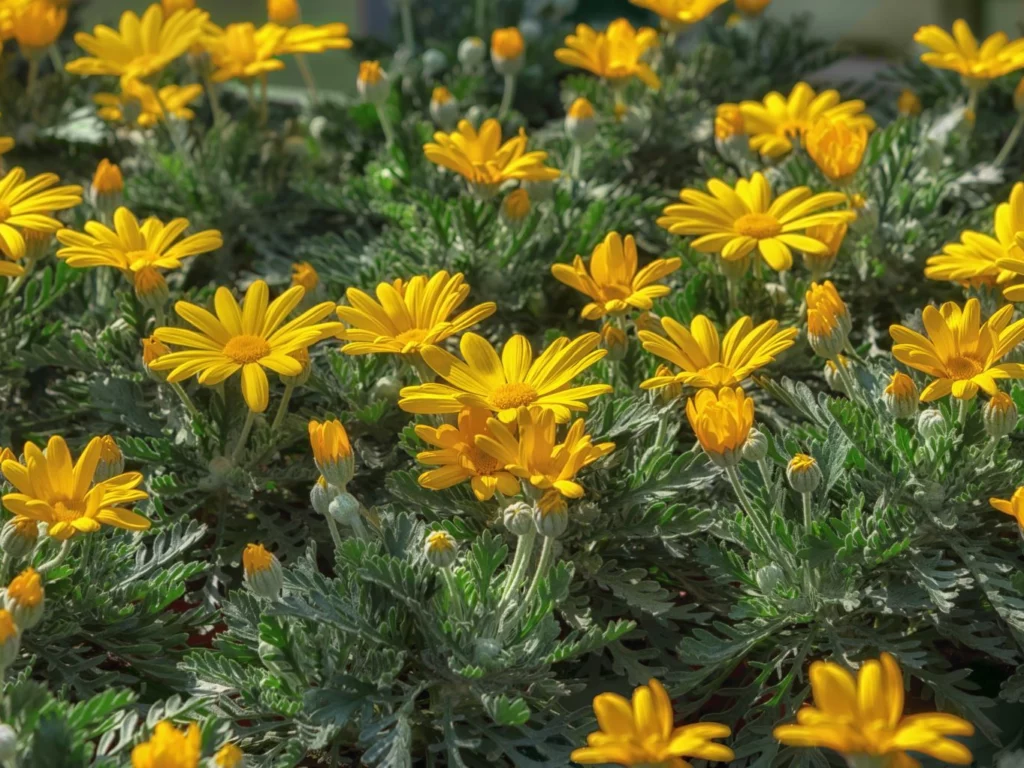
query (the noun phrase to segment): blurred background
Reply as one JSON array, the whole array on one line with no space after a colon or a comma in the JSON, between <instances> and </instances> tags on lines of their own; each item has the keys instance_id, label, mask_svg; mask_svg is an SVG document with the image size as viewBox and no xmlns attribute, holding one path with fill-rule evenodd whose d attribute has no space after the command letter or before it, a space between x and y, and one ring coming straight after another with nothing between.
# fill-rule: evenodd
<instances>
[{"instance_id":1,"label":"blurred background","mask_svg":"<svg viewBox=\"0 0 1024 768\"><path fill-rule=\"evenodd\" d=\"M976 32L985 34L1004 29L1012 38L1024 34L1024 0L774 0L766 13L783 19L799 14L811 14L814 28L822 37L841 42L861 57L871 60L898 58L914 51L913 34L921 24L934 23L948 28L955 18L965 18ZM393 0L300 0L304 22L316 24L338 21L348 23L354 36L371 36L397 45L400 34ZM329 52L309 59L321 88L350 92L354 90L356 64L347 52ZM622 15L657 25L654 19L624 0L580 0L572 20L600 24ZM220 24L238 21L251 21L261 25L266 19L265 0L201 0L200 5L211 12L212 20ZM102 22L115 25L121 11L127 9L142 11L152 0L89 0L82 19L90 24ZM301 78L293 66L273 76L272 85L301 87ZM528 0L527 5L542 6L544 1ZM419 3L430 5L431 0L415 0Z\"/></svg>"}]
</instances>

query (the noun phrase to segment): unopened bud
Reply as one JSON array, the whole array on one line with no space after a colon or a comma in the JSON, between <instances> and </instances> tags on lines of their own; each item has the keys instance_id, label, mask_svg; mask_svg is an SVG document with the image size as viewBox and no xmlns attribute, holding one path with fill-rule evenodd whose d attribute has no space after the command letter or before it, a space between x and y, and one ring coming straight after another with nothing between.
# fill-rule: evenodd
<instances>
[{"instance_id":1,"label":"unopened bud","mask_svg":"<svg viewBox=\"0 0 1024 768\"><path fill-rule=\"evenodd\" d=\"M536 18L525 18L520 21L518 28L525 42L531 44L538 42L543 35L543 26Z\"/></svg>"},{"instance_id":2,"label":"unopened bud","mask_svg":"<svg viewBox=\"0 0 1024 768\"><path fill-rule=\"evenodd\" d=\"M448 64L447 56L442 51L435 48L425 50L421 58L424 77L431 78L444 70Z\"/></svg>"},{"instance_id":3,"label":"unopened bud","mask_svg":"<svg viewBox=\"0 0 1024 768\"><path fill-rule=\"evenodd\" d=\"M548 490L535 507L534 522L539 533L543 536L550 538L556 538L562 535L568 527L568 511L566 503L557 490Z\"/></svg>"},{"instance_id":4,"label":"unopened bud","mask_svg":"<svg viewBox=\"0 0 1024 768\"><path fill-rule=\"evenodd\" d=\"M134 273L134 282L135 294L142 306L155 312L166 305L170 294L166 279L155 267L146 266Z\"/></svg>"},{"instance_id":5,"label":"unopened bud","mask_svg":"<svg viewBox=\"0 0 1024 768\"><path fill-rule=\"evenodd\" d=\"M447 131L451 130L457 122L459 115L459 105L449 90L442 86L434 88L429 106L429 110L431 117L438 126Z\"/></svg>"},{"instance_id":6,"label":"unopened bud","mask_svg":"<svg viewBox=\"0 0 1024 768\"><path fill-rule=\"evenodd\" d=\"M781 568L775 564L770 564L761 568L756 572L755 577L757 583L762 593L766 595L772 593L782 580L783 572Z\"/></svg>"},{"instance_id":7,"label":"unopened bud","mask_svg":"<svg viewBox=\"0 0 1024 768\"><path fill-rule=\"evenodd\" d=\"M889 383L883 393L883 400L891 415L897 419L903 419L910 418L916 414L918 410L919 391L916 385L910 377L902 372L896 371L892 376Z\"/></svg>"},{"instance_id":8,"label":"unopened bud","mask_svg":"<svg viewBox=\"0 0 1024 768\"><path fill-rule=\"evenodd\" d=\"M353 527L355 523L359 522L361 506L358 500L348 492L341 492L328 504L328 514L338 523L346 526Z\"/></svg>"},{"instance_id":9,"label":"unopened bud","mask_svg":"<svg viewBox=\"0 0 1024 768\"><path fill-rule=\"evenodd\" d=\"M424 544L424 554L427 561L433 566L439 568L446 568L451 566L457 558L458 548L455 540L447 531L435 531L428 535Z\"/></svg>"},{"instance_id":10,"label":"unopened bud","mask_svg":"<svg viewBox=\"0 0 1024 768\"><path fill-rule=\"evenodd\" d=\"M16 660L20 649L20 632L11 614L5 609L0 609L0 671L4 670Z\"/></svg>"},{"instance_id":11,"label":"unopened bud","mask_svg":"<svg viewBox=\"0 0 1024 768\"><path fill-rule=\"evenodd\" d=\"M34 568L29 567L12 579L6 590L4 598L4 609L9 612L18 628L22 630L30 629L37 625L43 616L44 610L44 591L39 573Z\"/></svg>"},{"instance_id":12,"label":"unopened bud","mask_svg":"<svg viewBox=\"0 0 1024 768\"><path fill-rule=\"evenodd\" d=\"M946 430L946 423L944 418L940 411L936 409L930 408L919 413L917 420L917 427L918 431L926 440L935 438L943 434Z\"/></svg>"},{"instance_id":13,"label":"unopened bud","mask_svg":"<svg viewBox=\"0 0 1024 768\"><path fill-rule=\"evenodd\" d=\"M509 226L515 226L521 224L530 213L531 203L528 192L523 188L519 187L508 194L502 203L500 214L504 223Z\"/></svg>"},{"instance_id":14,"label":"unopened bud","mask_svg":"<svg viewBox=\"0 0 1024 768\"><path fill-rule=\"evenodd\" d=\"M487 53L486 45L482 39L474 36L465 38L459 43L457 56L460 63L465 69L474 69L481 65L485 58Z\"/></svg>"},{"instance_id":15,"label":"unopened bud","mask_svg":"<svg viewBox=\"0 0 1024 768\"><path fill-rule=\"evenodd\" d=\"M1006 392L999 392L986 403L983 412L983 420L986 433L993 438L998 439L1010 434L1014 431L1018 418L1018 410L1012 398Z\"/></svg>"},{"instance_id":16,"label":"unopened bud","mask_svg":"<svg viewBox=\"0 0 1024 768\"><path fill-rule=\"evenodd\" d=\"M514 27L494 29L491 39L491 60L496 71L503 76L515 76L522 70L525 60L525 43L519 30Z\"/></svg>"},{"instance_id":17,"label":"unopened bud","mask_svg":"<svg viewBox=\"0 0 1024 768\"><path fill-rule=\"evenodd\" d=\"M368 60L360 63L357 81L357 91L363 100L376 106L383 105L387 100L390 90L390 84L388 76L378 61Z\"/></svg>"},{"instance_id":18,"label":"unopened bud","mask_svg":"<svg viewBox=\"0 0 1024 768\"><path fill-rule=\"evenodd\" d=\"M761 431L752 427L741 450L741 455L744 460L752 462L758 462L766 458L769 448L769 443L768 439Z\"/></svg>"},{"instance_id":19,"label":"unopened bud","mask_svg":"<svg viewBox=\"0 0 1024 768\"><path fill-rule=\"evenodd\" d=\"M23 517L15 517L5 523L0 534L0 548L7 556L16 561L20 560L31 554L37 544L39 532L37 521Z\"/></svg>"},{"instance_id":20,"label":"unopened bud","mask_svg":"<svg viewBox=\"0 0 1024 768\"><path fill-rule=\"evenodd\" d=\"M536 514L533 506L524 502L514 502L506 507L503 514L503 521L507 530L514 535L519 536L525 535L534 529L534 518Z\"/></svg>"},{"instance_id":21,"label":"unopened bud","mask_svg":"<svg viewBox=\"0 0 1024 768\"><path fill-rule=\"evenodd\" d=\"M605 323L600 331L602 347L608 351L607 359L611 361L618 361L625 358L628 352L628 340L626 334L623 330L612 323Z\"/></svg>"},{"instance_id":22,"label":"unopened bud","mask_svg":"<svg viewBox=\"0 0 1024 768\"><path fill-rule=\"evenodd\" d=\"M316 483L314 483L310 493L310 498L311 504L317 513L326 516L329 514L329 504L336 498L340 492L337 488L328 484L324 477L320 476Z\"/></svg>"},{"instance_id":23,"label":"unopened bud","mask_svg":"<svg viewBox=\"0 0 1024 768\"><path fill-rule=\"evenodd\" d=\"M824 478L816 460L807 454L795 454L787 465L786 475L790 485L794 490L800 493L810 493L817 489Z\"/></svg>"},{"instance_id":24,"label":"unopened bud","mask_svg":"<svg viewBox=\"0 0 1024 768\"><path fill-rule=\"evenodd\" d=\"M100 458L93 477L95 482L103 482L123 473L125 464L123 453L112 436L106 434L100 438Z\"/></svg>"},{"instance_id":25,"label":"unopened bud","mask_svg":"<svg viewBox=\"0 0 1024 768\"><path fill-rule=\"evenodd\" d=\"M399 399L399 394L402 388L402 383L397 377L390 375L385 375L378 379L370 389L370 393L371 399L378 400L385 400L395 402Z\"/></svg>"},{"instance_id":26,"label":"unopened bud","mask_svg":"<svg viewBox=\"0 0 1024 768\"><path fill-rule=\"evenodd\" d=\"M566 133L572 141L578 144L584 144L590 142L595 136L597 132L597 123L596 116L593 106L587 99L580 97L573 102L568 111L565 122Z\"/></svg>"},{"instance_id":27,"label":"unopened bud","mask_svg":"<svg viewBox=\"0 0 1024 768\"><path fill-rule=\"evenodd\" d=\"M277 599L280 595L283 585L283 570L276 556L260 544L256 543L249 543L242 555L243 565L244 582L251 592L259 597L271 600Z\"/></svg>"}]
</instances>

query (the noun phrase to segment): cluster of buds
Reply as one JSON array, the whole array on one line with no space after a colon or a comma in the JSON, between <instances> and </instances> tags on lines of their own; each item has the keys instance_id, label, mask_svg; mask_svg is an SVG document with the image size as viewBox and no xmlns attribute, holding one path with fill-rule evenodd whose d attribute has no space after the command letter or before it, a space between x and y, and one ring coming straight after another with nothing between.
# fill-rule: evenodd
<instances>
[{"instance_id":1,"label":"cluster of buds","mask_svg":"<svg viewBox=\"0 0 1024 768\"><path fill-rule=\"evenodd\" d=\"M315 462L322 476L311 490L311 501L315 509L335 522L357 530L362 530L362 504L346 490L355 472L354 454L346 431L341 422L336 419L321 423L314 420L309 421L309 435Z\"/></svg>"}]
</instances>

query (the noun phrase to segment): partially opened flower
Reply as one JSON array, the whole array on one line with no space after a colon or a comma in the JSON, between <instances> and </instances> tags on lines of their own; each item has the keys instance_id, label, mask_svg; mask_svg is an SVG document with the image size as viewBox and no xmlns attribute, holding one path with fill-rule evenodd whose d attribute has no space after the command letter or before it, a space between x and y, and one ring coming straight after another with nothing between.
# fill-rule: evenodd
<instances>
[{"instance_id":1,"label":"partially opened flower","mask_svg":"<svg viewBox=\"0 0 1024 768\"><path fill-rule=\"evenodd\" d=\"M816 354L829 360L835 360L847 343L852 326L852 321L846 306L831 281L826 280L823 284L812 283L804 296L807 309L807 323L808 339Z\"/></svg>"},{"instance_id":2,"label":"partially opened flower","mask_svg":"<svg viewBox=\"0 0 1024 768\"><path fill-rule=\"evenodd\" d=\"M457 130L450 134L440 132L434 133L434 142L424 144L424 152L428 160L461 175L480 193L493 194L501 183L511 179L535 181L551 181L561 176L558 170L544 165L548 155L542 151L526 152L527 136L522 128L518 135L502 143L501 126L496 119L487 119L478 132L468 120L459 121Z\"/></svg>"},{"instance_id":3,"label":"partially opened flower","mask_svg":"<svg viewBox=\"0 0 1024 768\"><path fill-rule=\"evenodd\" d=\"M169 117L186 121L192 120L195 116L194 111L188 106L202 95L203 89L201 84L191 84L183 86L169 85L159 88L159 93L153 88L137 80L121 81L121 89L119 93L100 92L94 95L93 100L99 108L96 112L101 118L110 122L131 124L143 128L152 128Z\"/></svg>"},{"instance_id":4,"label":"partially opened flower","mask_svg":"<svg viewBox=\"0 0 1024 768\"><path fill-rule=\"evenodd\" d=\"M1024 530L1024 486L1017 488L1010 499L990 498L989 503L995 509L1014 518Z\"/></svg>"},{"instance_id":5,"label":"partially opened flower","mask_svg":"<svg viewBox=\"0 0 1024 768\"><path fill-rule=\"evenodd\" d=\"M594 697L593 706L599 730L587 735L587 746L574 750L570 758L575 762L586 765L609 764L639 768L643 766L661 766L665 768L686 768L690 765L685 758L717 762L729 762L736 758L732 749L712 741L731 735L729 726L711 722L700 722L676 727L671 700L664 688L657 680L651 679L646 686L637 686L630 701L615 693L604 693Z\"/></svg>"},{"instance_id":6,"label":"partially opened flower","mask_svg":"<svg viewBox=\"0 0 1024 768\"><path fill-rule=\"evenodd\" d=\"M1010 42L1005 32L995 32L979 45L966 20L957 19L952 26L952 35L936 25L924 25L914 34L914 40L930 50L921 55L922 62L936 68L957 72L969 81L984 82L1024 68L1024 38Z\"/></svg>"},{"instance_id":7,"label":"partially opened flower","mask_svg":"<svg viewBox=\"0 0 1024 768\"><path fill-rule=\"evenodd\" d=\"M572 340L562 337L553 342L534 360L532 346L524 336L515 335L506 342L500 356L486 339L474 333L466 333L460 340L464 362L437 346L426 346L420 351L426 364L448 383L426 384L403 388L399 405L406 412L429 414L457 413L469 405L494 412L506 423L516 420L520 406L552 410L560 422L568 421L571 411L587 411L586 400L613 391L608 384L569 386L574 379L608 353L599 348L600 336L596 333L586 333Z\"/></svg>"},{"instance_id":8,"label":"partially opened flower","mask_svg":"<svg viewBox=\"0 0 1024 768\"><path fill-rule=\"evenodd\" d=\"M16 491L3 496L4 507L19 518L25 518L48 524L48 535L61 541L80 533L94 533L106 525L134 531L150 528L150 520L122 506L149 498L145 492L137 489L144 477L138 472L121 473L101 482L93 482L102 452L102 439L93 437L75 462L62 436L52 436L44 453L33 442L24 445L24 465L13 459L3 461L0 469Z\"/></svg>"},{"instance_id":9,"label":"partially opened flower","mask_svg":"<svg viewBox=\"0 0 1024 768\"><path fill-rule=\"evenodd\" d=\"M57 251L57 257L66 261L70 266L81 268L106 266L117 269L128 276L147 267L163 270L176 269L182 267L182 260L215 250L223 244L221 233L216 230L207 230L179 239L189 226L188 219L176 218L165 224L155 217L149 217L141 224L127 207L117 208L113 218L114 230L96 221L85 223L84 234L67 228L57 232L57 239L65 247Z\"/></svg>"},{"instance_id":10,"label":"partially opened flower","mask_svg":"<svg viewBox=\"0 0 1024 768\"><path fill-rule=\"evenodd\" d=\"M818 225L850 222L856 219L856 213L849 210L825 210L846 203L847 197L839 192L813 194L809 187L796 187L774 199L766 177L758 171L749 179L739 179L734 188L719 179L712 179L707 184L710 195L696 189L683 189L680 194L681 204L668 205L656 223L674 234L699 236L691 243L696 250L707 253L719 253L727 262L739 262L756 250L769 266L780 271L789 269L792 265L792 248L818 255L827 254L830 246L807 235L807 230Z\"/></svg>"},{"instance_id":11,"label":"partially opened flower","mask_svg":"<svg viewBox=\"0 0 1024 768\"><path fill-rule=\"evenodd\" d=\"M828 748L840 753L850 765L878 764L911 768L920 764L908 752L920 753L945 763L967 765L972 762L971 751L964 745L948 736L972 736L975 728L968 722L953 715L931 712L904 716L904 682L899 666L891 654L883 653L879 659L864 661L856 677L839 663L817 661L812 663L809 672L814 701L797 712L797 723L777 726L773 736L785 746Z\"/></svg>"},{"instance_id":12,"label":"partially opened flower","mask_svg":"<svg viewBox=\"0 0 1024 768\"><path fill-rule=\"evenodd\" d=\"M66 71L80 75L119 75L123 80L148 78L159 73L198 41L210 14L198 9L183 10L166 17L161 4L150 5L141 18L132 11L122 12L118 31L104 25L95 26L92 34L80 32L75 35L75 42L89 54L67 64Z\"/></svg>"},{"instance_id":13,"label":"partially opened flower","mask_svg":"<svg viewBox=\"0 0 1024 768\"><path fill-rule=\"evenodd\" d=\"M505 468L497 459L478 448L475 442L476 435L491 435L487 426L490 410L468 407L459 411L457 427L446 423L438 427L418 424L415 428L416 435L431 446L428 450L417 453L416 460L433 468L419 474L418 482L425 488L441 490L470 480L475 498L481 501L492 499L496 491L507 496L515 496L519 491L519 480Z\"/></svg>"},{"instance_id":14,"label":"partially opened flower","mask_svg":"<svg viewBox=\"0 0 1024 768\"><path fill-rule=\"evenodd\" d=\"M962 308L953 302L946 302L938 310L933 306L924 307L922 318L927 336L900 325L890 325L890 333L895 343L891 351L897 360L934 378L919 396L923 403L951 394L956 398L967 400L975 397L979 389L991 396L999 392L998 379L1024 379L1024 364L999 362L1024 339L1024 319L1010 325L1013 309L1012 305L1004 306L982 324L980 316L980 302L971 297Z\"/></svg>"},{"instance_id":15,"label":"partially opened flower","mask_svg":"<svg viewBox=\"0 0 1024 768\"><path fill-rule=\"evenodd\" d=\"M556 49L555 58L564 64L586 70L613 83L620 83L635 77L654 89L660 88L660 80L644 59L646 52L657 45L658 35L656 30L646 27L635 29L627 19L621 18L611 22L605 31L599 33L586 24L579 24L574 34L565 37L565 48Z\"/></svg>"},{"instance_id":16,"label":"partially opened flower","mask_svg":"<svg viewBox=\"0 0 1024 768\"><path fill-rule=\"evenodd\" d=\"M703 449L710 459L721 466L733 466L741 460L741 452L753 427L754 417L754 404L752 399L748 398L740 387L732 388L724 387L718 390L702 389L687 401L686 410L688 420Z\"/></svg>"},{"instance_id":17,"label":"partially opened flower","mask_svg":"<svg viewBox=\"0 0 1024 768\"><path fill-rule=\"evenodd\" d=\"M340 332L342 324L321 322L334 310L334 302L322 302L287 323L286 318L302 300L305 290L298 286L290 288L270 303L267 283L259 279L248 288L243 305L239 307L230 290L224 287L218 288L215 295L216 316L196 305L180 300L175 305L176 313L199 331L168 327L157 328L153 335L160 341L187 349L162 355L149 365L155 371L170 370L167 381L175 383L196 375L200 384L212 387L240 371L243 398L253 412L264 412L269 404L269 382L264 368L286 377L302 374L302 364L292 355Z\"/></svg>"},{"instance_id":18,"label":"partially opened flower","mask_svg":"<svg viewBox=\"0 0 1024 768\"><path fill-rule=\"evenodd\" d=\"M583 308L581 315L584 319L595 320L608 315L624 315L632 309L651 310L654 299L669 295L669 286L654 284L681 266L680 258L656 259L639 271L635 238L631 234L624 237L612 231L592 251L589 264L585 264L581 256L576 255L572 265L556 264L550 269L556 279L590 297L592 301Z\"/></svg>"},{"instance_id":19,"label":"partially opened flower","mask_svg":"<svg viewBox=\"0 0 1024 768\"><path fill-rule=\"evenodd\" d=\"M803 260L811 273L812 279L817 280L829 272L832 268L848 231L849 225L844 221L816 225L805 230L808 236L825 244L828 249L825 254L803 251Z\"/></svg>"},{"instance_id":20,"label":"partially opened flower","mask_svg":"<svg viewBox=\"0 0 1024 768\"><path fill-rule=\"evenodd\" d=\"M338 419L322 422L311 420L308 424L308 432L315 463L318 469L327 482L339 489L344 489L355 474L355 460L350 440L344 427Z\"/></svg>"},{"instance_id":21,"label":"partially opened flower","mask_svg":"<svg viewBox=\"0 0 1024 768\"><path fill-rule=\"evenodd\" d=\"M353 355L377 353L411 355L418 355L424 346L439 344L475 325L495 312L497 306L492 302L486 302L454 314L467 298L470 291L461 272L451 276L444 269L429 277L420 275L407 280L397 279L391 283L380 283L376 291L377 301L358 288L350 288L345 292L350 306L337 306L337 315L348 325L339 336L348 342L341 349L347 354Z\"/></svg>"},{"instance_id":22,"label":"partially opened flower","mask_svg":"<svg viewBox=\"0 0 1024 768\"><path fill-rule=\"evenodd\" d=\"M26 256L26 240L23 229L52 233L60 229L61 223L52 216L54 212L71 208L82 203L82 187L75 185L57 186L60 177L51 173L45 173L27 180L24 169L14 168L0 179L0 249L8 258L17 261Z\"/></svg>"},{"instance_id":23,"label":"partially opened flower","mask_svg":"<svg viewBox=\"0 0 1024 768\"><path fill-rule=\"evenodd\" d=\"M808 153L825 176L834 182L842 183L855 174L860 167L868 144L868 129L862 125L849 126L844 120L832 120L824 116L816 122L806 136L806 146Z\"/></svg>"},{"instance_id":24,"label":"partially opened flower","mask_svg":"<svg viewBox=\"0 0 1024 768\"><path fill-rule=\"evenodd\" d=\"M750 317L744 316L732 326L721 341L717 329L704 315L696 315L689 328L669 317L661 318L661 324L668 338L647 330L638 331L638 337L646 350L680 368L680 373L670 373L667 368L641 384L643 389L655 389L677 385L704 388L732 387L743 382L755 371L772 363L777 356L793 345L798 332L796 328L780 330L778 320L767 321L755 327Z\"/></svg>"},{"instance_id":25,"label":"partially opened flower","mask_svg":"<svg viewBox=\"0 0 1024 768\"><path fill-rule=\"evenodd\" d=\"M723 141L745 134L746 128L742 112L737 104L731 103L724 103L717 106L714 124L715 139Z\"/></svg>"},{"instance_id":26,"label":"partially opened flower","mask_svg":"<svg viewBox=\"0 0 1024 768\"><path fill-rule=\"evenodd\" d=\"M18 43L21 54L27 58L41 56L58 39L67 22L67 9L53 4L47 0L36 0L13 12L11 19L11 33Z\"/></svg>"},{"instance_id":27,"label":"partially opened flower","mask_svg":"<svg viewBox=\"0 0 1024 768\"><path fill-rule=\"evenodd\" d=\"M630 0L631 4L654 12L662 19L663 23L671 29L677 31L703 20L729 0Z\"/></svg>"},{"instance_id":28,"label":"partially opened flower","mask_svg":"<svg viewBox=\"0 0 1024 768\"><path fill-rule=\"evenodd\" d=\"M851 128L863 128L867 131L874 130L875 121L864 112L866 104L860 100L841 102L839 92L830 89L817 94L811 86L804 82L798 82L787 97L773 91L766 95L762 101L745 101L740 104L751 149L769 157L780 157L793 150L795 141L802 141L815 124L822 118L827 118L834 122L841 122Z\"/></svg>"},{"instance_id":29,"label":"partially opened flower","mask_svg":"<svg viewBox=\"0 0 1024 768\"><path fill-rule=\"evenodd\" d=\"M157 723L149 740L134 747L131 754L132 768L199 768L202 751L202 738L199 726L195 723L190 723L185 731L180 731L169 721L165 720Z\"/></svg>"}]
</instances>

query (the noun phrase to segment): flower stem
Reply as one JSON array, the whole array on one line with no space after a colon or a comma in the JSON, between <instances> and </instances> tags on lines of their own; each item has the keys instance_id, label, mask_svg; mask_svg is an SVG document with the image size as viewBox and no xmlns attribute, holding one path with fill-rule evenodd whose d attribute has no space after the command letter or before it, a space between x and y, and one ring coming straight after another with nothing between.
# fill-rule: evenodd
<instances>
[{"instance_id":1,"label":"flower stem","mask_svg":"<svg viewBox=\"0 0 1024 768\"><path fill-rule=\"evenodd\" d=\"M72 538L69 537L63 541L61 547L55 556L38 567L36 570L39 574L44 574L50 570L60 565L66 558L70 550L72 543Z\"/></svg>"},{"instance_id":2,"label":"flower stem","mask_svg":"<svg viewBox=\"0 0 1024 768\"><path fill-rule=\"evenodd\" d=\"M219 97L216 91L216 86L211 80L208 72L204 67L201 75L204 86L206 90L208 100L211 108L213 119L215 125L220 124L224 118L224 113L219 101Z\"/></svg>"},{"instance_id":3,"label":"flower stem","mask_svg":"<svg viewBox=\"0 0 1024 768\"><path fill-rule=\"evenodd\" d=\"M296 54L295 58L298 69L308 91L311 105L316 103L318 96L316 83L312 72L303 54Z\"/></svg>"},{"instance_id":4,"label":"flower stem","mask_svg":"<svg viewBox=\"0 0 1024 768\"><path fill-rule=\"evenodd\" d=\"M525 569L533 550L536 537L536 530L534 529L518 537L516 550L506 583L496 613L500 616L507 607L507 603L511 600L522 579Z\"/></svg>"},{"instance_id":5,"label":"flower stem","mask_svg":"<svg viewBox=\"0 0 1024 768\"><path fill-rule=\"evenodd\" d=\"M394 128L388 115L383 107L377 105L376 110L383 131L385 135L386 145L389 149L396 142Z\"/></svg>"},{"instance_id":6,"label":"flower stem","mask_svg":"<svg viewBox=\"0 0 1024 768\"><path fill-rule=\"evenodd\" d=\"M997 167L1001 167L1010 154L1017 142L1024 127L1024 112L1018 118L1012 130L1007 139L993 163Z\"/></svg>"},{"instance_id":7,"label":"flower stem","mask_svg":"<svg viewBox=\"0 0 1024 768\"><path fill-rule=\"evenodd\" d=\"M812 512L812 494L808 493L801 493L803 517L805 531L810 531L812 524L813 513Z\"/></svg>"},{"instance_id":8,"label":"flower stem","mask_svg":"<svg viewBox=\"0 0 1024 768\"><path fill-rule=\"evenodd\" d=\"M231 455L232 463L237 463L243 451L250 432L255 420L256 412L250 409L248 412L242 429Z\"/></svg>"},{"instance_id":9,"label":"flower stem","mask_svg":"<svg viewBox=\"0 0 1024 768\"><path fill-rule=\"evenodd\" d=\"M340 550L343 541L337 523L329 513L325 517L336 551Z\"/></svg>"},{"instance_id":10,"label":"flower stem","mask_svg":"<svg viewBox=\"0 0 1024 768\"><path fill-rule=\"evenodd\" d=\"M269 107L268 100L268 75L265 73L260 76L260 94L259 117L259 125L264 126L267 124Z\"/></svg>"},{"instance_id":11,"label":"flower stem","mask_svg":"<svg viewBox=\"0 0 1024 768\"><path fill-rule=\"evenodd\" d=\"M475 25L478 36L485 39L487 30L486 21L486 13L488 0L476 0L475 9Z\"/></svg>"},{"instance_id":12,"label":"flower stem","mask_svg":"<svg viewBox=\"0 0 1024 768\"><path fill-rule=\"evenodd\" d=\"M193 418L198 418L200 414L197 408L192 400L179 383L175 382L168 382L173 391L175 392Z\"/></svg>"},{"instance_id":13,"label":"flower stem","mask_svg":"<svg viewBox=\"0 0 1024 768\"><path fill-rule=\"evenodd\" d=\"M39 58L36 56L28 56L28 71L26 85L26 95L30 102L33 103L33 99L38 79L39 67Z\"/></svg>"},{"instance_id":14,"label":"flower stem","mask_svg":"<svg viewBox=\"0 0 1024 768\"><path fill-rule=\"evenodd\" d=\"M770 551L772 538L766 525L754 509L753 505L742 484L742 480L735 466L729 465L725 467L726 474L736 494L741 506L764 541L765 551Z\"/></svg>"},{"instance_id":15,"label":"flower stem","mask_svg":"<svg viewBox=\"0 0 1024 768\"><path fill-rule=\"evenodd\" d=\"M580 179L582 160L582 146L576 142L573 147L571 159L571 169L570 173L572 179Z\"/></svg>"},{"instance_id":16,"label":"flower stem","mask_svg":"<svg viewBox=\"0 0 1024 768\"><path fill-rule=\"evenodd\" d=\"M502 100L499 109L497 117L499 121L503 119L511 109L515 94L517 81L515 75L506 75L504 81L504 88Z\"/></svg>"},{"instance_id":17,"label":"flower stem","mask_svg":"<svg viewBox=\"0 0 1024 768\"><path fill-rule=\"evenodd\" d=\"M415 48L414 36L414 30L411 6L411 0L399 0L399 7L403 37L403 45L410 54Z\"/></svg>"},{"instance_id":18,"label":"flower stem","mask_svg":"<svg viewBox=\"0 0 1024 768\"><path fill-rule=\"evenodd\" d=\"M463 616L463 608L461 592L457 588L453 573L450 567L446 567L441 569L447 590L449 594L449 605L456 618L461 619Z\"/></svg>"},{"instance_id":19,"label":"flower stem","mask_svg":"<svg viewBox=\"0 0 1024 768\"><path fill-rule=\"evenodd\" d=\"M967 399L960 399L958 405L957 420L960 425L964 425L970 408L971 401Z\"/></svg>"},{"instance_id":20,"label":"flower stem","mask_svg":"<svg viewBox=\"0 0 1024 768\"><path fill-rule=\"evenodd\" d=\"M555 538L545 536L534 575L527 589L519 603L507 622L502 619L499 624L499 636L501 636L505 627L515 627L529 607L542 579L546 577L550 568L554 552Z\"/></svg>"},{"instance_id":21,"label":"flower stem","mask_svg":"<svg viewBox=\"0 0 1024 768\"><path fill-rule=\"evenodd\" d=\"M837 357L832 360L833 364L849 398L858 404L862 404L860 396L860 388L845 364Z\"/></svg>"},{"instance_id":22,"label":"flower stem","mask_svg":"<svg viewBox=\"0 0 1024 768\"><path fill-rule=\"evenodd\" d=\"M288 411L288 406L296 385L294 381L287 381L284 392L270 429L271 433L275 433L283 421Z\"/></svg>"}]
</instances>

